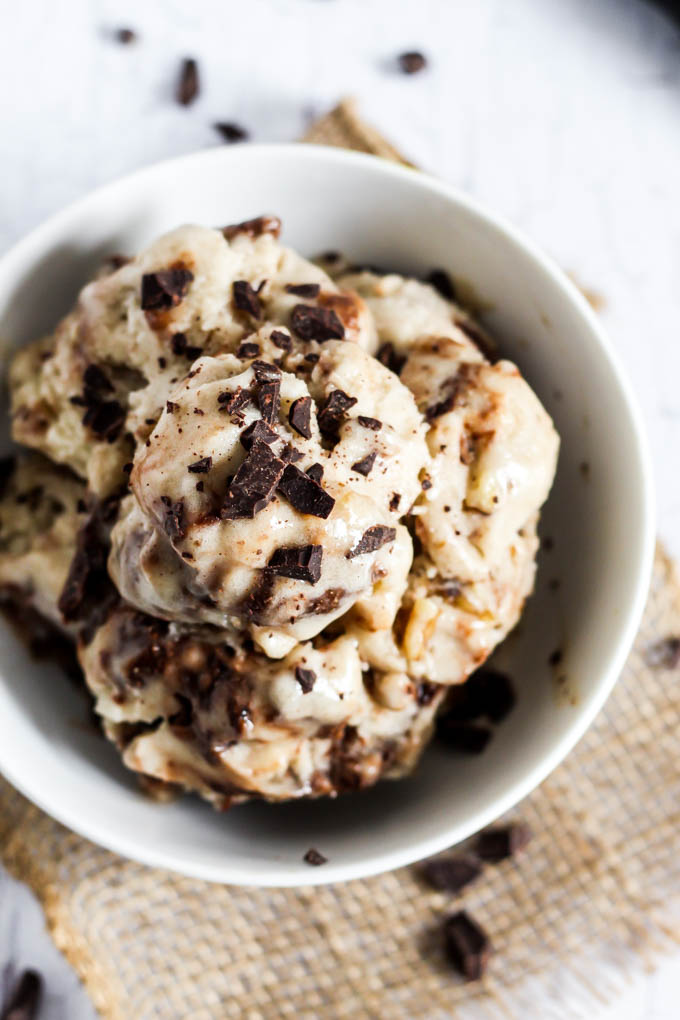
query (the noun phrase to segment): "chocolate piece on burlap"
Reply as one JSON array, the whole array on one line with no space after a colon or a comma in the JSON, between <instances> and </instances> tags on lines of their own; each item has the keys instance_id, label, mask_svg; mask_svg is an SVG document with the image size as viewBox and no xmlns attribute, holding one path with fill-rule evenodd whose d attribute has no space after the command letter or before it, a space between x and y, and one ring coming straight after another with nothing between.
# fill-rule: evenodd
<instances>
[{"instance_id":1,"label":"chocolate piece on burlap","mask_svg":"<svg viewBox=\"0 0 680 1020\"><path fill-rule=\"evenodd\" d=\"M210 1018L352 1016L356 1020L461 1017L465 1020L491 1020L500 1016L589 1016L628 985L632 971L643 968L674 944L670 911L677 907L680 884L677 813L680 796L680 710L676 674L648 665L644 654L660 640L680 634L680 585L668 558L658 550L650 597L634 650L604 710L566 761L511 814L531 827L534 837L520 858L489 866L461 899L425 887L417 866L377 877L328 887L276 890L223 887L180 877L122 859L66 830L0 780L0 849L10 871L30 884L43 902L55 941L77 968L102 1016L111 1020L156 1016L176 1020L190 1016ZM442 922L464 907L491 939L495 950L483 981L463 984L452 971L442 940ZM311 130L309 140L361 148L395 158L395 152L358 121L352 107L345 103Z\"/></svg>"}]
</instances>

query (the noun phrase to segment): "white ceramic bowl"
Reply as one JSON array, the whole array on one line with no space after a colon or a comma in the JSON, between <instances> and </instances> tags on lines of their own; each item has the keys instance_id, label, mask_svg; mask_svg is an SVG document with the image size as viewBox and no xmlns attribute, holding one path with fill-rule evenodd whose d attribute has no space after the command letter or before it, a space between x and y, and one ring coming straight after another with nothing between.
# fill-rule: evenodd
<instances>
[{"instance_id":1,"label":"white ceramic bowl","mask_svg":"<svg viewBox=\"0 0 680 1020\"><path fill-rule=\"evenodd\" d=\"M219 148L154 166L94 192L39 227L0 261L0 337L15 347L52 328L105 253L135 251L159 233L186 221L218 225L273 211L283 218L284 240L308 256L332 248L366 261L417 274L439 266L468 281L492 308L484 319L500 338L504 355L516 360L554 418L562 439L558 476L543 516L541 532L554 538L554 549L542 553L537 588L519 627L500 652L519 689L519 704L480 757L460 757L432 746L411 778L329 801L276 805L250 804L221 816L192 796L166 806L147 801L105 740L82 726L83 701L55 667L32 661L3 620L0 624L0 770L31 800L75 831L126 856L191 875L227 883L280 886L328 882L370 875L411 862L451 845L484 826L527 794L556 766L587 728L615 683L633 639L646 596L653 553L653 517L650 473L638 411L596 317L568 279L516 231L457 191L425 175L366 156L328 148L292 145ZM547 657L557 645L565 650L560 672L568 679L561 695ZM301 858L311 845L330 858L325 866L311 869ZM548 589L553 578L560 579L559 592Z\"/></svg>"}]
</instances>

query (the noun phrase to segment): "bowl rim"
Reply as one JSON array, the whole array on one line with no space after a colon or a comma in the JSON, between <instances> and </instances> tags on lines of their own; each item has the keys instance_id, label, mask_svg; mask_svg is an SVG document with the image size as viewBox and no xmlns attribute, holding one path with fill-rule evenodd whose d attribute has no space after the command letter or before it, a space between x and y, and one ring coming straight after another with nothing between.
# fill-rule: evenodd
<instances>
[{"instance_id":1,"label":"bowl rim","mask_svg":"<svg viewBox=\"0 0 680 1020\"><path fill-rule=\"evenodd\" d=\"M299 874L273 864L254 873L227 861L214 864L193 862L165 847L141 848L127 832L101 831L98 825L90 823L86 813L46 802L38 785L0 755L0 771L16 789L53 818L81 836L113 852L146 865L165 868L189 877L226 884L278 888L320 885L374 876L425 858L450 847L490 824L536 788L559 764L588 729L614 687L635 638L648 593L655 550L655 504L651 459L641 409L603 326L581 292L553 260L511 223L456 187L419 170L364 153L307 143L250 143L246 146L211 148L156 162L95 188L47 218L0 256L0 276L11 264L37 258L72 217L114 196L115 192L163 171L251 158L283 157L358 167L370 174L397 178L456 205L529 257L536 270L567 297L579 314L590 341L601 350L630 420L635 441L635 465L641 484L640 501L643 526L637 538L637 574L609 654L609 660L586 704L575 712L571 722L549 753L491 802L465 818L443 824L439 834L424 840L410 838L397 850L373 853L364 865L329 861L324 867Z\"/></svg>"}]
</instances>

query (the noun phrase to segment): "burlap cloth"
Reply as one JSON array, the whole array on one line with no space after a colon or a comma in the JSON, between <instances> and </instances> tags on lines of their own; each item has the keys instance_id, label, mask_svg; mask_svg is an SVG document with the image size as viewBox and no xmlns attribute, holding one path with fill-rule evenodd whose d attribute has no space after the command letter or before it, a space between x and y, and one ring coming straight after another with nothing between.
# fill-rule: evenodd
<instances>
[{"instance_id":1,"label":"burlap cloth","mask_svg":"<svg viewBox=\"0 0 680 1020\"><path fill-rule=\"evenodd\" d=\"M465 906L490 933L496 951L487 977L477 985L462 985L444 961L439 931L442 915L461 901L425 888L415 868L337 886L277 891L213 886L126 861L67 831L0 780L0 846L3 860L12 873L30 884L42 901L55 942L77 969L101 1015L112 1020L308 1017L396 1018L593 1017L597 1003L613 998L636 967L648 966L679 939L680 883L680 705L676 672L647 664L645 656L659 639L680 633L680 587L669 558L658 549L651 592L638 638L619 684L595 723L565 763L512 813L531 824L536 836L522 858L492 869L464 895ZM397 153L344 104L313 127L307 140L353 147L398 159Z\"/></svg>"}]
</instances>

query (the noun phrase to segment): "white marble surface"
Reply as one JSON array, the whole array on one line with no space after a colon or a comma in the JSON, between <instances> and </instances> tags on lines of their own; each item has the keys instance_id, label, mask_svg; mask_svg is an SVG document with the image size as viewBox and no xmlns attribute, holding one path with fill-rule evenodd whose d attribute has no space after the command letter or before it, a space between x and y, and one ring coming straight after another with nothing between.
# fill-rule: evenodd
<instances>
[{"instance_id":1,"label":"white marble surface","mask_svg":"<svg viewBox=\"0 0 680 1020\"><path fill-rule=\"evenodd\" d=\"M675 553L680 555L680 477L672 454L680 448L680 125L680 26L637 0L318 0L116 0L37 0L13 6L0 34L2 165L0 251L58 208L93 187L150 162L219 143L210 125L216 120L237 120L258 140L288 140L299 135L310 117L350 92L360 99L362 110L412 158L510 217L605 301L602 314L636 388L647 422L657 477L660 532ZM44 934L40 912L26 891L0 876L0 993L18 966L34 964L46 974L50 993L41 1016L50 1020L84 1020L93 1014L74 978ZM634 981L625 997L591 1020L676 1020L680 995L680 955L652 976ZM186 54L200 59L204 86L200 99L188 110L174 104L172 96L179 59ZM393 55L415 47L428 53L430 69L409 79L394 72ZM110 30L127 24L139 31L139 43L126 48L111 41Z\"/></svg>"}]
</instances>

